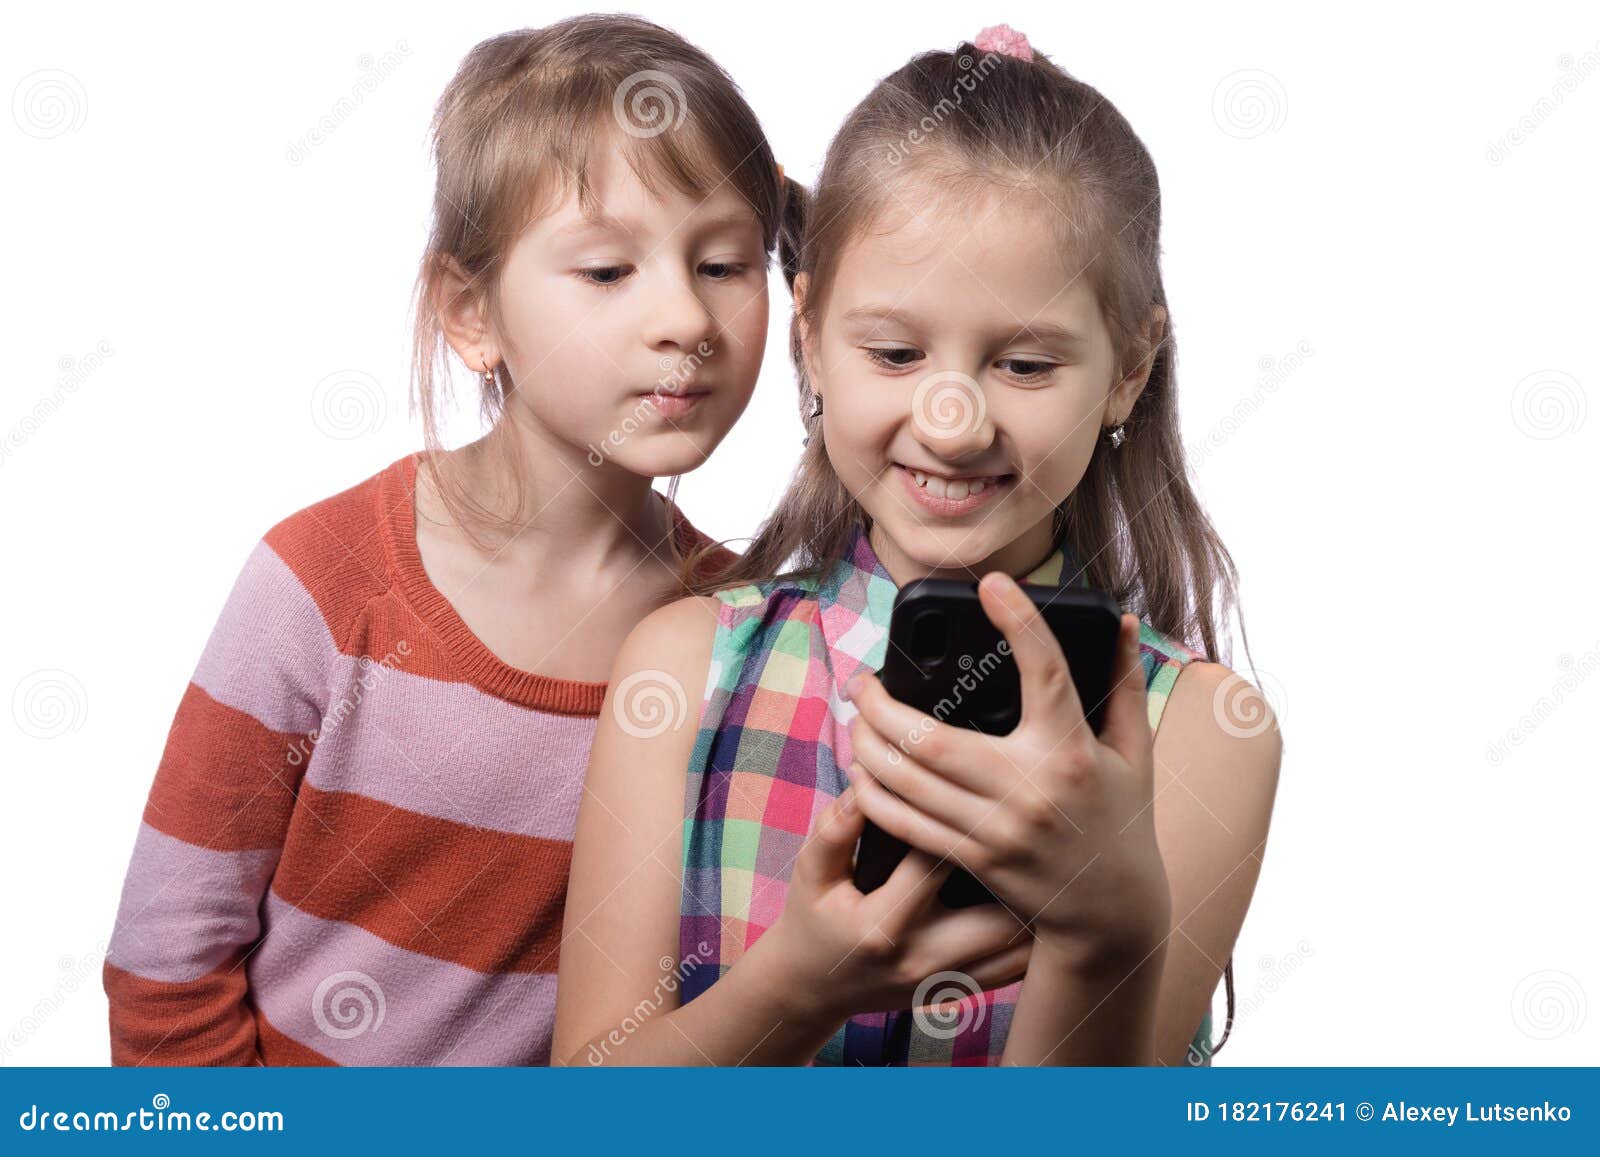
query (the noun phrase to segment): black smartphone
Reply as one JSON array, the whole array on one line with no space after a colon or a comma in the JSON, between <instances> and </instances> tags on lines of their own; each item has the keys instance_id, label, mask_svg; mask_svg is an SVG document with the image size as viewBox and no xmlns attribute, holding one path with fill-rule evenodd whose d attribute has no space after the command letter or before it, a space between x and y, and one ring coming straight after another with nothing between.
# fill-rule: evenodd
<instances>
[{"instance_id":1,"label":"black smartphone","mask_svg":"<svg viewBox=\"0 0 1600 1157\"><path fill-rule=\"evenodd\" d=\"M885 664L878 676L890 695L939 721L995 735L1009 734L1021 720L1020 672L1004 638L982 609L975 581L926 579L913 581L900 589L893 604ZM1122 610L1109 593L1089 587L1023 584L1062 647L1088 723L1097 736L1103 728ZM868 822L858 845L854 884L865 894L882 885L907 852L907 844ZM990 891L968 872L957 867L942 887L938 897L947 907L960 908L996 900ZM904 749L915 759L915 737L908 737Z\"/></svg>"}]
</instances>

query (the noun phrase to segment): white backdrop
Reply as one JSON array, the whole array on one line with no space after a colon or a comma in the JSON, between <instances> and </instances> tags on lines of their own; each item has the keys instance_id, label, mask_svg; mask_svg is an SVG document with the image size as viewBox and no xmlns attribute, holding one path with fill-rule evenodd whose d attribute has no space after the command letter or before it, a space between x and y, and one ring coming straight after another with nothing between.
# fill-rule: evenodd
<instances>
[{"instance_id":1,"label":"white backdrop","mask_svg":"<svg viewBox=\"0 0 1600 1157\"><path fill-rule=\"evenodd\" d=\"M761 6L640 2L635 11L674 27L718 58L744 87L789 174L810 183L832 130L873 81L909 57L1004 19L1121 107L1156 157L1165 190L1165 273L1177 340L1181 407L1199 489L1239 566L1252 654L1285 731L1284 769L1261 881L1235 956L1240 1016L1219 1064L1593 1064L1600 1061L1600 943L1594 904L1600 765L1590 727L1600 703L1600 615L1594 583L1600 368L1595 346L1600 18L1591 4L1523 4L1493 19L1348 3L1314 17L1272 5L1066 5L1058 3ZM283 515L356 482L421 443L406 403L407 308L431 190L425 135L432 104L470 46L507 28L546 23L580 9L534 1L512 4L143 8L27 5L0 17L0 76L13 101L0 132L6 271L0 290L8 365L0 390L0 581L7 621L1 646L0 1063L104 1064L109 1056L99 969L142 805L174 710L229 586L256 538ZM749 535L790 474L801 436L783 344L788 298L775 277L772 339L755 402L711 463L683 481L678 501L713 536Z\"/></svg>"}]
</instances>

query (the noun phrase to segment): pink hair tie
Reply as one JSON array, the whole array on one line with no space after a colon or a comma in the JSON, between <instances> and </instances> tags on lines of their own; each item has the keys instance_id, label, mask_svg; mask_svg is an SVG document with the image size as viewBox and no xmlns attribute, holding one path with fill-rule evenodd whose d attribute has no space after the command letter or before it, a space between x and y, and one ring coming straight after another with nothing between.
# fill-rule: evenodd
<instances>
[{"instance_id":1,"label":"pink hair tie","mask_svg":"<svg viewBox=\"0 0 1600 1157\"><path fill-rule=\"evenodd\" d=\"M1031 62L1033 58L1033 51L1027 37L1022 33L1013 29L1008 24L999 24L982 29L974 41L975 47L986 52L995 52Z\"/></svg>"}]
</instances>

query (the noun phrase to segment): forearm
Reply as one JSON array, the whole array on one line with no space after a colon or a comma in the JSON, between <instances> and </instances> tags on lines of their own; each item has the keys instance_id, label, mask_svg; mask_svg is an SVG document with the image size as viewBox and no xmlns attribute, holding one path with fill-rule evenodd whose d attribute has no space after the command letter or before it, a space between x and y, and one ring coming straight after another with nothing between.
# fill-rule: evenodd
<instances>
[{"instance_id":1,"label":"forearm","mask_svg":"<svg viewBox=\"0 0 1600 1157\"><path fill-rule=\"evenodd\" d=\"M231 970L225 966L195 980L178 983L157 981L126 971L107 960L102 971L108 1000L112 1066L251 1066L260 1064L255 1020L248 1007L243 968Z\"/></svg>"},{"instance_id":2,"label":"forearm","mask_svg":"<svg viewBox=\"0 0 1600 1157\"><path fill-rule=\"evenodd\" d=\"M1152 1065L1156 1063L1156 1010L1165 952L1165 939L1154 938L1090 959L1045 936L1035 941L1001 1063L1011 1065Z\"/></svg>"},{"instance_id":3,"label":"forearm","mask_svg":"<svg viewBox=\"0 0 1600 1157\"><path fill-rule=\"evenodd\" d=\"M806 1003L807 992L781 980L761 949L765 939L759 940L727 973L689 1004L676 1007L652 1009L649 999L641 1001L618 1024L596 1036L564 1062L575 1066L627 1065L632 1066L703 1065L727 1066L806 1065L814 1058L845 1019Z\"/></svg>"}]
</instances>

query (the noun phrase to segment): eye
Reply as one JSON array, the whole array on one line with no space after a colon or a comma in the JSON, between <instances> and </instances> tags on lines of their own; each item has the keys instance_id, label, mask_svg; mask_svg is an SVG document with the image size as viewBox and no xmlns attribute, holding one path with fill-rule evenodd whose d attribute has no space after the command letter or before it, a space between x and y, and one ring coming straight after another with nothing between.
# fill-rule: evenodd
<instances>
[{"instance_id":1,"label":"eye","mask_svg":"<svg viewBox=\"0 0 1600 1157\"><path fill-rule=\"evenodd\" d=\"M744 264L729 261L721 262L706 262L701 267L701 272L715 280L729 280L742 274L748 268Z\"/></svg>"},{"instance_id":2,"label":"eye","mask_svg":"<svg viewBox=\"0 0 1600 1157\"><path fill-rule=\"evenodd\" d=\"M921 352L911 347L891 347L887 348L865 347L865 352L870 359L883 367L893 369L906 368L922 358Z\"/></svg>"},{"instance_id":3,"label":"eye","mask_svg":"<svg viewBox=\"0 0 1600 1157\"><path fill-rule=\"evenodd\" d=\"M589 283L603 288L617 285L625 278L630 271L628 267L619 265L585 268L578 271L579 278Z\"/></svg>"},{"instance_id":4,"label":"eye","mask_svg":"<svg viewBox=\"0 0 1600 1157\"><path fill-rule=\"evenodd\" d=\"M996 364L1002 367L1015 378L1025 381L1037 381L1047 377L1057 366L1053 363L1026 359L1011 358L999 360Z\"/></svg>"}]
</instances>

